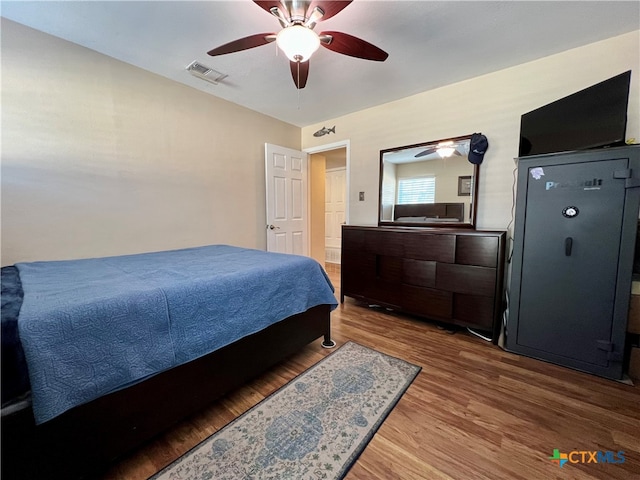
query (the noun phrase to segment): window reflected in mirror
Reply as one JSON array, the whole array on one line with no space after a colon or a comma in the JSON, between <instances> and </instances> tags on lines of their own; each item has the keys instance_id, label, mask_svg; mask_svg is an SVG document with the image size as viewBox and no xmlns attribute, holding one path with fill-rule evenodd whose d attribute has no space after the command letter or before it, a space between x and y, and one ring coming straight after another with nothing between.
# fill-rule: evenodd
<instances>
[{"instance_id":1,"label":"window reflected in mirror","mask_svg":"<svg viewBox=\"0 0 640 480\"><path fill-rule=\"evenodd\" d=\"M475 223L475 211L477 207L477 182L479 166L468 162L469 147L471 135L384 150L380 151L380 186L379 225L387 224L415 226L442 226L451 227L458 226L473 227Z\"/></svg>"}]
</instances>

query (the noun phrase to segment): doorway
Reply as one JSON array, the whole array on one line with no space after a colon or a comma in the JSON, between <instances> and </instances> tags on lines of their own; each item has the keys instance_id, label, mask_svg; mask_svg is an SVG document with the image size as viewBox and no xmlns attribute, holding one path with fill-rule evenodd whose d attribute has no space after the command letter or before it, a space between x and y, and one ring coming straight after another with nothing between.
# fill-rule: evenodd
<instances>
[{"instance_id":1,"label":"doorway","mask_svg":"<svg viewBox=\"0 0 640 480\"><path fill-rule=\"evenodd\" d=\"M341 232L343 224L348 224L349 144L349 140L305 150L309 154L309 222L310 256L326 267L327 271L339 272L341 255Z\"/></svg>"}]
</instances>

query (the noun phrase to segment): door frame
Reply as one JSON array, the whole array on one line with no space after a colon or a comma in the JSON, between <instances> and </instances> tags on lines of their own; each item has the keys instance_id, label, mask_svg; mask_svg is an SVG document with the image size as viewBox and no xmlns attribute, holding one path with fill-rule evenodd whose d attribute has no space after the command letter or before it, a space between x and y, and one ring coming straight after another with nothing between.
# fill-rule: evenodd
<instances>
[{"instance_id":1,"label":"door frame","mask_svg":"<svg viewBox=\"0 0 640 480\"><path fill-rule=\"evenodd\" d=\"M346 156L345 163L346 167L345 198L345 224L349 226L350 208L350 139L340 141L303 149L301 150L309 155L338 149L345 148L346 152ZM310 188L307 189L308 231L309 232L308 239L308 251L311 251L311 236L310 213ZM307 182L310 183L310 177ZM308 171L310 176L310 168Z\"/></svg>"},{"instance_id":2,"label":"door frame","mask_svg":"<svg viewBox=\"0 0 640 480\"><path fill-rule=\"evenodd\" d=\"M314 147L303 148L302 151L308 154L308 159L313 154L315 154L338 149L345 148L345 164L346 168L345 197L345 224L349 225L350 195L350 139L344 140L328 144L319 145ZM307 227L308 235L307 239L308 243L308 251L311 252L311 240L312 236L311 227L311 208L310 187L307 190ZM309 167L308 172L308 185L311 181L311 170Z\"/></svg>"}]
</instances>

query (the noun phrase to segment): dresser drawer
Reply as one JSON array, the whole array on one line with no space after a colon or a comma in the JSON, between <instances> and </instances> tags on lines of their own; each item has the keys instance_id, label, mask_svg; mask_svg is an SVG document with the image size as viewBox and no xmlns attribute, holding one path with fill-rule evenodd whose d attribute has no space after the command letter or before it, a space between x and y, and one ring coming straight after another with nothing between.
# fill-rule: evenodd
<instances>
[{"instance_id":1,"label":"dresser drawer","mask_svg":"<svg viewBox=\"0 0 640 480\"><path fill-rule=\"evenodd\" d=\"M428 317L440 319L450 319L452 316L452 302L453 294L449 292L444 292L439 290L406 285L404 285L402 289L401 305L403 310L407 312Z\"/></svg>"},{"instance_id":2,"label":"dresser drawer","mask_svg":"<svg viewBox=\"0 0 640 480\"><path fill-rule=\"evenodd\" d=\"M365 237L364 246L365 251L379 255L402 257L404 253L404 237L401 233L395 232L377 231L369 231Z\"/></svg>"},{"instance_id":3,"label":"dresser drawer","mask_svg":"<svg viewBox=\"0 0 640 480\"><path fill-rule=\"evenodd\" d=\"M347 250L364 251L364 242L366 231L364 230L349 228L342 227L342 250Z\"/></svg>"},{"instance_id":4,"label":"dresser drawer","mask_svg":"<svg viewBox=\"0 0 640 480\"><path fill-rule=\"evenodd\" d=\"M447 291L475 295L490 297L494 297L496 284L496 268L491 268L465 265L451 264L438 264L436 276L436 288Z\"/></svg>"},{"instance_id":5,"label":"dresser drawer","mask_svg":"<svg viewBox=\"0 0 640 480\"><path fill-rule=\"evenodd\" d=\"M403 259L402 278L402 283L404 284L424 287L435 288L436 284L436 267L437 263L433 261L418 260L410 259Z\"/></svg>"},{"instance_id":6,"label":"dresser drawer","mask_svg":"<svg viewBox=\"0 0 640 480\"><path fill-rule=\"evenodd\" d=\"M455 263L461 264L491 267L496 268L498 261L498 254L499 240L497 237L483 236L468 236L458 235L456 241L456 259Z\"/></svg>"},{"instance_id":7,"label":"dresser drawer","mask_svg":"<svg viewBox=\"0 0 640 480\"><path fill-rule=\"evenodd\" d=\"M376 256L360 251L351 251L342 249L341 276L342 283L341 288L342 292L348 294L350 293L364 295L372 291L374 285L376 272Z\"/></svg>"},{"instance_id":8,"label":"dresser drawer","mask_svg":"<svg viewBox=\"0 0 640 480\"><path fill-rule=\"evenodd\" d=\"M494 298L481 296L460 294L457 293L453 295L453 315L454 320L467 326L478 328L484 330L491 330L494 319Z\"/></svg>"},{"instance_id":9,"label":"dresser drawer","mask_svg":"<svg viewBox=\"0 0 640 480\"><path fill-rule=\"evenodd\" d=\"M424 260L449 263L453 263L455 259L455 243L456 235L428 234L419 233L419 234L406 235L404 251L404 257L409 259Z\"/></svg>"}]
</instances>

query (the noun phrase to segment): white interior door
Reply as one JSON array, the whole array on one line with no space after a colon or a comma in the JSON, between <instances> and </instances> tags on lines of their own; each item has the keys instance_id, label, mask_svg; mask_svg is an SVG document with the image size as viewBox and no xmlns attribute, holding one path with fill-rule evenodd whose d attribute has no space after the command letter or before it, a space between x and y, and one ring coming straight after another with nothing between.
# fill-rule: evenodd
<instances>
[{"instance_id":1,"label":"white interior door","mask_svg":"<svg viewBox=\"0 0 640 480\"><path fill-rule=\"evenodd\" d=\"M308 176L307 172L308 158L307 153L271 144L265 144L266 188L267 250L273 252L308 255L308 221L307 200Z\"/></svg>"},{"instance_id":2,"label":"white interior door","mask_svg":"<svg viewBox=\"0 0 640 480\"><path fill-rule=\"evenodd\" d=\"M341 239L342 226L345 222L346 216L346 200L345 196L346 176L346 168L326 170L325 193L325 261L329 263L340 263Z\"/></svg>"}]
</instances>

